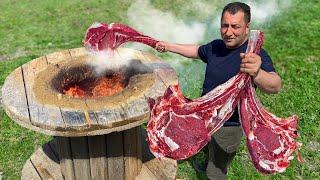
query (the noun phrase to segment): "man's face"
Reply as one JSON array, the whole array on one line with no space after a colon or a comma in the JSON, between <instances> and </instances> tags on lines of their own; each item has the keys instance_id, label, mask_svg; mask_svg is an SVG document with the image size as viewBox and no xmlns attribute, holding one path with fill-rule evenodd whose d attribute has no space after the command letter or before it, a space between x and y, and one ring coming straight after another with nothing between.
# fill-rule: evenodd
<instances>
[{"instance_id":1,"label":"man's face","mask_svg":"<svg viewBox=\"0 0 320 180\"><path fill-rule=\"evenodd\" d=\"M246 23L245 20L244 16L244 12L240 11L233 15L227 11L223 14L223 16L221 22L220 32L223 40L227 47L228 48L232 49L236 48L240 46L247 40L247 36L249 32L249 23Z\"/></svg>"}]
</instances>

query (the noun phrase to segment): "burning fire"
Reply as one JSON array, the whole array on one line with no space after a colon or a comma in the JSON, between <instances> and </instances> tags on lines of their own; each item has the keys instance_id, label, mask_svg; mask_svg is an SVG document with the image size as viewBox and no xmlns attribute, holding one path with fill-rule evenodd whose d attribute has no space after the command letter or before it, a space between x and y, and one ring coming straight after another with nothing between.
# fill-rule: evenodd
<instances>
[{"instance_id":1,"label":"burning fire","mask_svg":"<svg viewBox=\"0 0 320 180\"><path fill-rule=\"evenodd\" d=\"M124 82L124 78L123 74L119 73L113 73L113 74L100 77L93 80L93 79L88 78L81 81L80 82L65 86L63 89L63 93L69 96L76 97L74 98L78 98L93 97L91 98L106 96L110 96L119 92L123 90L125 86ZM69 80L67 79L63 82L68 82Z\"/></svg>"}]
</instances>

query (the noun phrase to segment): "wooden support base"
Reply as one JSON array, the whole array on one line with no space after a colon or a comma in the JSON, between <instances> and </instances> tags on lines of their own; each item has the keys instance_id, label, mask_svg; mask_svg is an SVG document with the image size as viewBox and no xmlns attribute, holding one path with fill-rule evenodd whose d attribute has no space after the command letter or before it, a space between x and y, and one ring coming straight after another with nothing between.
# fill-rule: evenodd
<instances>
[{"instance_id":1,"label":"wooden support base","mask_svg":"<svg viewBox=\"0 0 320 180\"><path fill-rule=\"evenodd\" d=\"M177 171L177 162L170 159L166 159L161 161L153 157L148 148L145 138L145 133L141 133L141 129L139 127L121 132L117 132L105 135L97 136L71 138L65 137L56 137L52 140L41 147L28 159L23 168L22 173L22 179L78 179L107 179L111 180L116 179L123 179L127 180L136 179L174 179Z\"/></svg>"}]
</instances>

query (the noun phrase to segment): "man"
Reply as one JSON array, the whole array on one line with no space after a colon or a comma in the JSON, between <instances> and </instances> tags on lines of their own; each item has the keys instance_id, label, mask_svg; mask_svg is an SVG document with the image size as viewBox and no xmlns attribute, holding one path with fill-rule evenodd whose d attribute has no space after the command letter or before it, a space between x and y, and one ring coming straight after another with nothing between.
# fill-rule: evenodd
<instances>
[{"instance_id":1,"label":"man","mask_svg":"<svg viewBox=\"0 0 320 180\"><path fill-rule=\"evenodd\" d=\"M281 79L276 73L269 55L262 49L259 55L252 53L245 54L249 31L251 15L249 6L243 3L235 2L225 6L222 12L220 32L222 40L215 40L205 45L200 46L196 45L175 44L167 42L159 42L156 48L159 52L163 52L167 51L179 54L189 58L200 59L207 64L206 69L202 95L206 94L217 86L225 82L240 72L245 72L252 76L256 86L266 93L276 93L280 91L281 87ZM212 141L208 144L209 153L208 162L206 171L209 179L226 179L227 175L227 170L239 147L242 135L242 130L240 125L238 112L236 107L235 112L229 120L225 123L223 127L213 134Z\"/></svg>"}]
</instances>

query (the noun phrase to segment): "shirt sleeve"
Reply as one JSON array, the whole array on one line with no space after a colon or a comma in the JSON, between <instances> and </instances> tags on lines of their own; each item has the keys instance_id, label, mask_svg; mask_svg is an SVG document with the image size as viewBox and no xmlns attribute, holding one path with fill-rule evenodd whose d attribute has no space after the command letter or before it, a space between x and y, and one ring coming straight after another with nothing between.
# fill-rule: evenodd
<instances>
[{"instance_id":1,"label":"shirt sleeve","mask_svg":"<svg viewBox=\"0 0 320 180\"><path fill-rule=\"evenodd\" d=\"M262 69L267 72L276 72L271 59L267 52L263 49L261 49L260 55L262 63L261 65L261 69Z\"/></svg>"},{"instance_id":2,"label":"shirt sleeve","mask_svg":"<svg viewBox=\"0 0 320 180\"><path fill-rule=\"evenodd\" d=\"M201 45L198 49L198 55L203 62L207 63L208 61L208 56L207 56L209 51L210 51L211 48L212 50L212 42L209 43L204 45Z\"/></svg>"}]
</instances>

